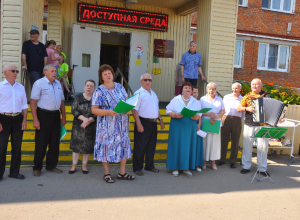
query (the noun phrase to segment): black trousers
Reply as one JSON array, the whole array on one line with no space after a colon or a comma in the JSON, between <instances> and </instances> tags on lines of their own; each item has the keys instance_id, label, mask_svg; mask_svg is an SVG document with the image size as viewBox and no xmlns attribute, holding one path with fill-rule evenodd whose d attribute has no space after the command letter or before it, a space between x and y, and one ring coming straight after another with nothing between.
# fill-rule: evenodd
<instances>
[{"instance_id":1,"label":"black trousers","mask_svg":"<svg viewBox=\"0 0 300 220\"><path fill-rule=\"evenodd\" d=\"M133 161L133 171L139 171L143 169L144 159L144 157L146 157L145 168L146 169L150 170L154 168L154 158L156 146L157 138L157 122L153 122L145 120L142 118L140 118L141 123L144 129L144 132L138 132L138 130L136 125L135 123L134 132L134 140Z\"/></svg>"},{"instance_id":2,"label":"black trousers","mask_svg":"<svg viewBox=\"0 0 300 220\"><path fill-rule=\"evenodd\" d=\"M0 133L0 177L2 177L5 171L6 160L7 148L9 137L10 135L11 137L11 159L10 174L19 174L20 167L21 163L21 147L22 143L23 131L21 130L22 126L23 117L22 113L17 116L8 116L0 114L0 122L2 126L3 130Z\"/></svg>"},{"instance_id":3,"label":"black trousers","mask_svg":"<svg viewBox=\"0 0 300 220\"><path fill-rule=\"evenodd\" d=\"M223 126L221 128L221 157L220 161L225 163L227 152L228 144L231 138L231 153L229 162L232 164L236 164L237 160L238 150L239 146L238 146L241 133L242 129L242 125L241 118L232 118L224 116L222 118L222 122Z\"/></svg>"},{"instance_id":4,"label":"black trousers","mask_svg":"<svg viewBox=\"0 0 300 220\"><path fill-rule=\"evenodd\" d=\"M36 129L35 140L35 148L34 165L33 170L41 170L43 166L43 162L46 152L47 146L49 145L48 151L46 157L46 169L51 170L57 166L59 154L60 134L60 112L58 111L53 112L41 110L40 108L37 108L37 116L40 123L40 130Z\"/></svg>"}]
</instances>

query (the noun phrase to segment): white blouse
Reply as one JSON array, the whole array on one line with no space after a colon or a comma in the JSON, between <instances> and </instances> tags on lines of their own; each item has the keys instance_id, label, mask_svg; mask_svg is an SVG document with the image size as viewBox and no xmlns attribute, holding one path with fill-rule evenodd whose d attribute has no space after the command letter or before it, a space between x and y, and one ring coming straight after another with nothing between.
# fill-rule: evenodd
<instances>
[{"instance_id":1,"label":"white blouse","mask_svg":"<svg viewBox=\"0 0 300 220\"><path fill-rule=\"evenodd\" d=\"M222 99L219 96L215 95L215 97L212 103L206 94L205 96L201 97L200 101L202 108L213 108L207 113L212 112L216 114L219 114L221 110L225 109ZM212 118L208 116L204 116L203 115L202 120L205 118L209 119ZM217 119L217 120L221 121L221 118ZM222 127L222 122L221 125Z\"/></svg>"},{"instance_id":2,"label":"white blouse","mask_svg":"<svg viewBox=\"0 0 300 220\"><path fill-rule=\"evenodd\" d=\"M243 112L238 112L237 109L240 104L242 97L240 94L238 98L234 97L233 93L227 95L226 95L225 95L223 99L223 101L225 108L225 115L234 116L243 118Z\"/></svg>"},{"instance_id":3,"label":"white blouse","mask_svg":"<svg viewBox=\"0 0 300 220\"><path fill-rule=\"evenodd\" d=\"M166 107L166 112L167 114L171 112L180 113L184 107L185 107L191 110L199 110L203 109L201 107L200 101L191 96L190 99L190 100L186 106L183 100L182 99L181 95L177 95L179 96L174 97ZM200 116L203 114L199 113L197 114Z\"/></svg>"}]
</instances>

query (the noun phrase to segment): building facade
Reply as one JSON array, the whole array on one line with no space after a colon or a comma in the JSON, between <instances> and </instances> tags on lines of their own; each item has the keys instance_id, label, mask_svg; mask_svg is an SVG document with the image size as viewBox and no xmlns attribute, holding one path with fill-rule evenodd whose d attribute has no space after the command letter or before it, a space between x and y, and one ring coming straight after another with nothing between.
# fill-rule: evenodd
<instances>
[{"instance_id":1,"label":"building facade","mask_svg":"<svg viewBox=\"0 0 300 220\"><path fill-rule=\"evenodd\" d=\"M218 85L218 90L225 95L230 91L233 76L238 4L236 0L174 0L156 1L140 0L134 2L138 4L128 4L133 1L123 0L112 0L108 1L100 0L48 0L47 31L47 40L55 40L57 44L61 44L67 57L66 61L74 71L73 76L76 92L82 92L84 80L91 78L98 80L98 68L101 63L114 62L116 67L122 68L122 71L127 79L132 90L139 88L139 76L146 72L152 73L153 83L153 88L161 101L169 101L174 97L175 75L175 66L180 60L182 54L188 50L191 37L191 13L198 11L197 23L198 49L202 56L203 70L205 76L208 81L215 81ZM2 0L1 31L1 68L7 63L15 63L21 70L21 50L23 42L29 39L29 32L33 25L42 32L43 24L44 0ZM139 28L128 25L128 21L133 22L135 21L126 17L127 24L117 25L107 20L116 18L112 16L112 10L117 10L119 14L131 10L143 14L148 13L168 17L167 29L163 31L155 30L151 28ZM174 42L173 54L172 58L155 58L153 54L156 39ZM106 21L101 23L94 21L94 17L102 18L102 12L96 11L100 8L108 10ZM79 13L80 4L87 5L93 9L80 20L79 16L87 12ZM204 90L204 83L199 82L198 86L202 88L200 92ZM159 26L157 19L157 24L153 23L154 27ZM42 42L42 33L39 40ZM148 23L154 22L149 19ZM142 49L143 53L138 50Z\"/></svg>"},{"instance_id":2,"label":"building facade","mask_svg":"<svg viewBox=\"0 0 300 220\"><path fill-rule=\"evenodd\" d=\"M254 78L258 77L264 82L279 84L277 85L288 84L294 87L300 88L300 77L299 73L300 61L300 45L300 2L295 0L239 0L237 32L237 38L235 50L235 58L234 79L239 80L250 81Z\"/></svg>"}]
</instances>

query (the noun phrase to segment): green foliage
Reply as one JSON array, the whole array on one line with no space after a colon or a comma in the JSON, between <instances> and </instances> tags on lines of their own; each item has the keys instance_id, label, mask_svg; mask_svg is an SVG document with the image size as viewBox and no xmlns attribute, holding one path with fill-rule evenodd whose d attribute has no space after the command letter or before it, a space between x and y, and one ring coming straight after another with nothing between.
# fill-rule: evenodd
<instances>
[{"instance_id":1,"label":"green foliage","mask_svg":"<svg viewBox=\"0 0 300 220\"><path fill-rule=\"evenodd\" d=\"M272 98L276 99L285 103L288 104L300 105L300 96L298 90L288 85L284 85L278 86L274 85L274 83L264 83L263 86L262 90L268 93L270 93ZM239 82L242 86L241 95L243 96L248 93L251 92L251 87L250 83L246 82Z\"/></svg>"}]
</instances>

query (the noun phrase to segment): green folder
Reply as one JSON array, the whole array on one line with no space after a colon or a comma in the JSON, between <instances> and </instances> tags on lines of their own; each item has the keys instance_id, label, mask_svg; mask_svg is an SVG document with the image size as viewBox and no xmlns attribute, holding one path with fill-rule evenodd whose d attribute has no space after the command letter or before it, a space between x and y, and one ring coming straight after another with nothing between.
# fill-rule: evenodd
<instances>
[{"instance_id":1,"label":"green folder","mask_svg":"<svg viewBox=\"0 0 300 220\"><path fill-rule=\"evenodd\" d=\"M137 93L137 94L130 97L125 101L127 102L125 102L122 100L118 102L116 106L113 110L114 111L120 114L125 114L127 113L135 107L138 101L140 93Z\"/></svg>"},{"instance_id":2,"label":"green folder","mask_svg":"<svg viewBox=\"0 0 300 220\"><path fill-rule=\"evenodd\" d=\"M210 133L214 133L219 134L221 121L217 120L216 120L214 125L211 125L210 120L211 119L208 119L204 118L203 120L202 127L202 131Z\"/></svg>"},{"instance_id":3,"label":"green folder","mask_svg":"<svg viewBox=\"0 0 300 220\"><path fill-rule=\"evenodd\" d=\"M255 135L254 137L260 138L264 136L264 138L272 138L277 139L281 137L282 137L282 135L289 129L285 128L276 127L274 128L266 127L262 127Z\"/></svg>"},{"instance_id":4,"label":"green folder","mask_svg":"<svg viewBox=\"0 0 300 220\"><path fill-rule=\"evenodd\" d=\"M200 110L191 110L185 107L184 107L181 112L181 114L185 117L192 117L196 115L198 113L205 113L212 109L213 108L204 108Z\"/></svg>"},{"instance_id":5,"label":"green folder","mask_svg":"<svg viewBox=\"0 0 300 220\"><path fill-rule=\"evenodd\" d=\"M67 133L67 131L65 127L63 126L65 125L61 125L60 128L60 141L64 138Z\"/></svg>"}]
</instances>

